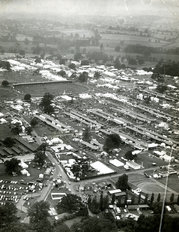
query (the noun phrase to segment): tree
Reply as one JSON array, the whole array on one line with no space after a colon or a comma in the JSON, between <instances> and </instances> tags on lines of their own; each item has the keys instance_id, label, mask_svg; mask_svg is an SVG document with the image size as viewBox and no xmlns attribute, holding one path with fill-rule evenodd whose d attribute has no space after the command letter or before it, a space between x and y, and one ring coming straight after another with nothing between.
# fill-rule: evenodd
<instances>
[{"instance_id":1,"label":"tree","mask_svg":"<svg viewBox=\"0 0 179 232\"><path fill-rule=\"evenodd\" d=\"M31 102L31 95L29 94L25 94L24 96L24 100L28 102Z\"/></svg>"},{"instance_id":2,"label":"tree","mask_svg":"<svg viewBox=\"0 0 179 232\"><path fill-rule=\"evenodd\" d=\"M34 158L34 162L38 164L39 166L43 166L45 162L46 157L45 153L41 151L37 151L35 154Z\"/></svg>"},{"instance_id":3,"label":"tree","mask_svg":"<svg viewBox=\"0 0 179 232\"><path fill-rule=\"evenodd\" d=\"M54 109L52 105L51 106L52 102L53 98L54 98L52 94L48 93L45 93L40 103L40 106L44 112L45 113L50 114L54 112Z\"/></svg>"},{"instance_id":4,"label":"tree","mask_svg":"<svg viewBox=\"0 0 179 232\"><path fill-rule=\"evenodd\" d=\"M91 134L89 126L88 128L87 126L83 132L82 139L87 142L90 142L91 140Z\"/></svg>"},{"instance_id":5,"label":"tree","mask_svg":"<svg viewBox=\"0 0 179 232\"><path fill-rule=\"evenodd\" d=\"M45 93L40 103L40 106L44 107L50 105L52 102L53 98L54 98L52 94L48 93Z\"/></svg>"},{"instance_id":6,"label":"tree","mask_svg":"<svg viewBox=\"0 0 179 232\"><path fill-rule=\"evenodd\" d=\"M154 193L152 193L150 201L151 206L152 205L154 200Z\"/></svg>"},{"instance_id":7,"label":"tree","mask_svg":"<svg viewBox=\"0 0 179 232\"><path fill-rule=\"evenodd\" d=\"M5 164L6 170L6 172L10 175L14 174L13 173L13 172L19 174L21 169L20 165L19 167L20 160L16 159L17 158L13 158L10 160L6 160L4 164Z\"/></svg>"},{"instance_id":8,"label":"tree","mask_svg":"<svg viewBox=\"0 0 179 232\"><path fill-rule=\"evenodd\" d=\"M94 74L94 78L98 79L102 76L101 75L97 70Z\"/></svg>"},{"instance_id":9,"label":"tree","mask_svg":"<svg viewBox=\"0 0 179 232\"><path fill-rule=\"evenodd\" d=\"M119 177L117 182L116 183L116 188L120 189L122 191L127 191L125 190L130 189L128 182L128 176L125 174L123 174L123 175Z\"/></svg>"},{"instance_id":10,"label":"tree","mask_svg":"<svg viewBox=\"0 0 179 232\"><path fill-rule=\"evenodd\" d=\"M112 197L111 204L113 205L114 204L116 199L115 194L113 194Z\"/></svg>"},{"instance_id":11,"label":"tree","mask_svg":"<svg viewBox=\"0 0 179 232\"><path fill-rule=\"evenodd\" d=\"M141 193L139 193L138 200L138 204L140 204L141 200Z\"/></svg>"},{"instance_id":12,"label":"tree","mask_svg":"<svg viewBox=\"0 0 179 232\"><path fill-rule=\"evenodd\" d=\"M97 196L93 197L93 198L89 203L88 201L88 206L90 210L93 214L98 214L100 211L100 205L99 200L98 202L96 197Z\"/></svg>"},{"instance_id":13,"label":"tree","mask_svg":"<svg viewBox=\"0 0 179 232\"><path fill-rule=\"evenodd\" d=\"M7 80L3 80L1 85L4 87L8 87L9 86L9 82Z\"/></svg>"},{"instance_id":14,"label":"tree","mask_svg":"<svg viewBox=\"0 0 179 232\"><path fill-rule=\"evenodd\" d=\"M146 194L144 202L146 205L148 202L148 194Z\"/></svg>"},{"instance_id":15,"label":"tree","mask_svg":"<svg viewBox=\"0 0 179 232\"><path fill-rule=\"evenodd\" d=\"M108 152L116 148L120 148L119 147L122 142L122 141L118 134L111 134L107 136L104 143L103 150L107 152Z\"/></svg>"},{"instance_id":16,"label":"tree","mask_svg":"<svg viewBox=\"0 0 179 232\"><path fill-rule=\"evenodd\" d=\"M125 154L125 158L128 160L134 160L136 157L136 155L134 155L133 156L132 151L127 151Z\"/></svg>"},{"instance_id":17,"label":"tree","mask_svg":"<svg viewBox=\"0 0 179 232\"><path fill-rule=\"evenodd\" d=\"M134 204L135 202L135 197L136 196L132 195L131 200L131 204Z\"/></svg>"},{"instance_id":18,"label":"tree","mask_svg":"<svg viewBox=\"0 0 179 232\"><path fill-rule=\"evenodd\" d=\"M38 119L37 118L33 118L30 123L32 127L35 127L38 123Z\"/></svg>"},{"instance_id":19,"label":"tree","mask_svg":"<svg viewBox=\"0 0 179 232\"><path fill-rule=\"evenodd\" d=\"M5 138L3 142L5 146L10 148L11 147L15 144L15 140L13 138L9 137L6 138L6 140Z\"/></svg>"},{"instance_id":20,"label":"tree","mask_svg":"<svg viewBox=\"0 0 179 232\"><path fill-rule=\"evenodd\" d=\"M160 202L161 198L161 194L159 193L157 198L157 202Z\"/></svg>"},{"instance_id":21,"label":"tree","mask_svg":"<svg viewBox=\"0 0 179 232\"><path fill-rule=\"evenodd\" d=\"M170 203L173 203L174 201L174 193L172 193L170 197Z\"/></svg>"}]
</instances>

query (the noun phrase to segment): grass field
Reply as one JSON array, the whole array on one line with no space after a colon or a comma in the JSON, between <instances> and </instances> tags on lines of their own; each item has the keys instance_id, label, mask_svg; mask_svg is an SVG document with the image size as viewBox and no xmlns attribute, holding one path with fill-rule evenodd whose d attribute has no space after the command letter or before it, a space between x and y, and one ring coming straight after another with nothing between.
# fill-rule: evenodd
<instances>
[{"instance_id":1,"label":"grass field","mask_svg":"<svg viewBox=\"0 0 179 232\"><path fill-rule=\"evenodd\" d=\"M6 100L13 99L19 96L19 94L11 88L6 88L0 87L0 100L4 100L2 99Z\"/></svg>"},{"instance_id":2,"label":"grass field","mask_svg":"<svg viewBox=\"0 0 179 232\"><path fill-rule=\"evenodd\" d=\"M3 71L5 72L0 72L0 82L1 84L2 80L6 80L10 82L10 83L29 82L33 82L44 81L44 78L41 77L41 75L33 75L33 72L31 71L18 71L20 72L10 71L11 72Z\"/></svg>"},{"instance_id":3,"label":"grass field","mask_svg":"<svg viewBox=\"0 0 179 232\"><path fill-rule=\"evenodd\" d=\"M177 175L175 173L174 175L170 175L168 181L168 187L169 187L179 193L179 179ZM164 184L165 184L166 180L166 178L162 178L158 180L160 182Z\"/></svg>"},{"instance_id":4,"label":"grass field","mask_svg":"<svg viewBox=\"0 0 179 232\"><path fill-rule=\"evenodd\" d=\"M75 83L53 83L48 84L32 85L21 86L17 86L14 88L24 94L29 93L34 97L40 97L44 95L44 93L46 93L48 92L56 96L58 95L62 95L64 93L68 94L70 93L75 95L81 93L87 92L87 87L83 86L84 85L79 85Z\"/></svg>"},{"instance_id":5,"label":"grass field","mask_svg":"<svg viewBox=\"0 0 179 232\"><path fill-rule=\"evenodd\" d=\"M10 129L7 125L8 124L4 124L0 125L0 140L3 140L7 137L13 136L13 134Z\"/></svg>"}]
</instances>

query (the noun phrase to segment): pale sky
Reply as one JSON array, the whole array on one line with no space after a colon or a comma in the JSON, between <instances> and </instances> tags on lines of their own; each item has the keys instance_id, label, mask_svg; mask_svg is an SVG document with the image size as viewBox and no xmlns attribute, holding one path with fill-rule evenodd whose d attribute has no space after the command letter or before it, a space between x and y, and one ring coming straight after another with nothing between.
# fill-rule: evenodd
<instances>
[{"instance_id":1,"label":"pale sky","mask_svg":"<svg viewBox=\"0 0 179 232\"><path fill-rule=\"evenodd\" d=\"M174 15L178 17L179 13L179 0L0 0L0 13L5 12L9 13L11 12L15 13L24 12L42 13L46 14L47 13L71 15L76 15L74 14L81 15L110 15L108 16L115 15L140 15L151 14L168 16Z\"/></svg>"}]
</instances>

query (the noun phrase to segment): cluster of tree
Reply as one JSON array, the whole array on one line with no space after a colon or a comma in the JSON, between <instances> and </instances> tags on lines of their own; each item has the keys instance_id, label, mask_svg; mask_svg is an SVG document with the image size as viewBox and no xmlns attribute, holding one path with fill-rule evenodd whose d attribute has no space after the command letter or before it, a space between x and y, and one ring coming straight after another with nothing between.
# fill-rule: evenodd
<instances>
[{"instance_id":1,"label":"cluster of tree","mask_svg":"<svg viewBox=\"0 0 179 232\"><path fill-rule=\"evenodd\" d=\"M92 198L90 196L88 199L88 206L91 212L95 214L97 214L104 211L108 208L109 204L109 200L108 195L104 196L103 197L103 192L101 192L99 201L96 196Z\"/></svg>"},{"instance_id":2,"label":"cluster of tree","mask_svg":"<svg viewBox=\"0 0 179 232\"><path fill-rule=\"evenodd\" d=\"M164 94L168 88L167 87L167 86L163 84L161 84L157 85L157 89L156 87L157 92L162 93L160 94Z\"/></svg>"},{"instance_id":3,"label":"cluster of tree","mask_svg":"<svg viewBox=\"0 0 179 232\"><path fill-rule=\"evenodd\" d=\"M119 177L117 182L116 183L116 188L122 190L120 191L125 191L129 189L130 189L130 187L128 183L128 176L125 174L123 174L123 175Z\"/></svg>"},{"instance_id":4,"label":"cluster of tree","mask_svg":"<svg viewBox=\"0 0 179 232\"><path fill-rule=\"evenodd\" d=\"M40 106L44 113L51 114L54 112L54 107L50 104L52 104L53 97L54 98L52 94L48 93L45 93L41 101L39 106Z\"/></svg>"},{"instance_id":5,"label":"cluster of tree","mask_svg":"<svg viewBox=\"0 0 179 232\"><path fill-rule=\"evenodd\" d=\"M99 51L101 52L95 51L93 52L91 52L87 54L88 59L93 60L95 60L95 62L101 61L105 62L109 60L109 58L107 54L103 52Z\"/></svg>"},{"instance_id":6,"label":"cluster of tree","mask_svg":"<svg viewBox=\"0 0 179 232\"><path fill-rule=\"evenodd\" d=\"M159 230L160 222L161 218L160 214L156 214L152 216L147 216L141 215L136 223L134 220L128 219L117 221L117 225L119 229L125 232L149 232L153 231L154 232L158 232ZM177 217L171 217L165 214L163 218L161 230L163 232L169 232L178 231L179 226L179 222Z\"/></svg>"},{"instance_id":7,"label":"cluster of tree","mask_svg":"<svg viewBox=\"0 0 179 232\"><path fill-rule=\"evenodd\" d=\"M125 64L123 64L120 62L118 56L114 61L114 67L117 69L122 69L126 68Z\"/></svg>"},{"instance_id":8,"label":"cluster of tree","mask_svg":"<svg viewBox=\"0 0 179 232\"><path fill-rule=\"evenodd\" d=\"M37 165L42 167L44 165L46 157L45 153L41 151L37 151L35 154L34 159L34 161Z\"/></svg>"},{"instance_id":9,"label":"cluster of tree","mask_svg":"<svg viewBox=\"0 0 179 232\"><path fill-rule=\"evenodd\" d=\"M25 129L26 133L29 135L31 135L32 131L32 127L31 126L27 126Z\"/></svg>"},{"instance_id":10,"label":"cluster of tree","mask_svg":"<svg viewBox=\"0 0 179 232\"><path fill-rule=\"evenodd\" d=\"M104 143L103 150L107 152L108 153L114 149L117 148L119 148L122 143L122 141L119 135L117 134L111 134L107 136Z\"/></svg>"},{"instance_id":11,"label":"cluster of tree","mask_svg":"<svg viewBox=\"0 0 179 232\"><path fill-rule=\"evenodd\" d=\"M128 64L131 65L137 65L138 63L137 59L134 58L129 56L128 58L127 56Z\"/></svg>"},{"instance_id":12,"label":"cluster of tree","mask_svg":"<svg viewBox=\"0 0 179 232\"><path fill-rule=\"evenodd\" d=\"M78 81L81 82L87 82L88 78L88 73L87 72L83 72L83 74L82 72L78 78Z\"/></svg>"},{"instance_id":13,"label":"cluster of tree","mask_svg":"<svg viewBox=\"0 0 179 232\"><path fill-rule=\"evenodd\" d=\"M0 68L6 69L6 70L10 71L11 70L11 66L9 62L7 61L0 61Z\"/></svg>"},{"instance_id":14,"label":"cluster of tree","mask_svg":"<svg viewBox=\"0 0 179 232\"><path fill-rule=\"evenodd\" d=\"M125 49L125 52L132 53L136 53L141 54L147 56L148 56L152 53L156 53L156 48L150 47L145 46L137 44L133 45L135 44L129 44L131 45L127 45Z\"/></svg>"},{"instance_id":15,"label":"cluster of tree","mask_svg":"<svg viewBox=\"0 0 179 232\"><path fill-rule=\"evenodd\" d=\"M8 87L9 86L9 82L7 80L3 80L1 84L3 87Z\"/></svg>"},{"instance_id":16,"label":"cluster of tree","mask_svg":"<svg viewBox=\"0 0 179 232\"><path fill-rule=\"evenodd\" d=\"M80 222L74 223L70 229L64 224L60 221L54 222L50 222L49 207L49 203L42 201L34 203L28 210L28 215L30 219L30 223L26 224L20 223L16 215L17 213L17 209L13 203L8 202L4 205L0 207L0 231L3 232L11 231L16 232L34 231L43 232L58 232L60 231L67 232L115 232L119 231L130 232L158 232L160 224L161 216L161 211L162 203L157 203L153 204L153 208L154 214L151 216L147 216L141 215L137 221L130 219L122 219L116 221L111 213L106 211L102 211L98 217L89 217L87 213L88 212L87 208L80 215L83 216ZM164 216L162 221L162 225L161 232L169 232L178 231L179 225L179 221L177 217L170 217L164 210ZM75 202L80 200L76 198L76 201L73 196L73 200L65 200L62 205L66 212L75 213L80 209L81 205ZM70 205L72 203L72 211ZM103 200L100 201L103 203Z\"/></svg>"},{"instance_id":17,"label":"cluster of tree","mask_svg":"<svg viewBox=\"0 0 179 232\"><path fill-rule=\"evenodd\" d=\"M48 210L49 212L49 204L47 202L42 201L34 203L30 209L29 207L28 214L30 218L30 227L31 227L33 231L44 232L52 232L53 230L52 226L48 218L50 216Z\"/></svg>"},{"instance_id":18,"label":"cluster of tree","mask_svg":"<svg viewBox=\"0 0 179 232\"><path fill-rule=\"evenodd\" d=\"M11 147L15 144L15 140L11 137L8 137L4 139L3 143L5 146L10 148Z\"/></svg>"},{"instance_id":19,"label":"cluster of tree","mask_svg":"<svg viewBox=\"0 0 179 232\"><path fill-rule=\"evenodd\" d=\"M104 217L100 218L94 217L90 217L88 218L84 218L81 222L77 223L75 223L72 227L72 232L117 232L118 230L116 224L113 220Z\"/></svg>"},{"instance_id":20,"label":"cluster of tree","mask_svg":"<svg viewBox=\"0 0 179 232\"><path fill-rule=\"evenodd\" d=\"M173 76L179 76L179 62L170 61L167 63L162 62L164 61L159 61L155 68L154 68L153 72L156 73L168 75Z\"/></svg>"},{"instance_id":21,"label":"cluster of tree","mask_svg":"<svg viewBox=\"0 0 179 232\"><path fill-rule=\"evenodd\" d=\"M61 201L57 204L57 212L61 213L62 212L74 213L77 216L87 216L88 214L88 210L86 206L82 201L82 200L79 196L72 194L67 194L67 195L63 197Z\"/></svg>"},{"instance_id":22,"label":"cluster of tree","mask_svg":"<svg viewBox=\"0 0 179 232\"><path fill-rule=\"evenodd\" d=\"M22 169L19 164L20 162L21 161L15 158L11 158L13 159L8 160L7 159L4 163L6 170L7 174L12 175L13 173L20 174L21 169Z\"/></svg>"},{"instance_id":23,"label":"cluster of tree","mask_svg":"<svg viewBox=\"0 0 179 232\"><path fill-rule=\"evenodd\" d=\"M76 178L77 180L78 178L82 180L83 178L84 180L89 172L90 167L89 162L89 160L87 159L76 159L76 163L72 165L71 170Z\"/></svg>"},{"instance_id":24,"label":"cluster of tree","mask_svg":"<svg viewBox=\"0 0 179 232\"><path fill-rule=\"evenodd\" d=\"M90 64L89 60L85 59L84 58L81 62L82 67L83 66L88 65Z\"/></svg>"},{"instance_id":25,"label":"cluster of tree","mask_svg":"<svg viewBox=\"0 0 179 232\"><path fill-rule=\"evenodd\" d=\"M5 205L0 205L0 231L3 232L8 232L6 231L12 232L10 231L17 232L26 232L27 230L27 226L24 224L20 223L18 217L16 216L17 210L17 209L13 203L7 202L6 201Z\"/></svg>"},{"instance_id":26,"label":"cluster of tree","mask_svg":"<svg viewBox=\"0 0 179 232\"><path fill-rule=\"evenodd\" d=\"M164 82L164 76L158 73L153 73L151 77L152 79L158 82Z\"/></svg>"},{"instance_id":27,"label":"cluster of tree","mask_svg":"<svg viewBox=\"0 0 179 232\"><path fill-rule=\"evenodd\" d=\"M91 134L89 126L88 128L87 126L83 132L82 137L82 138L84 141L89 142L91 141Z\"/></svg>"},{"instance_id":28,"label":"cluster of tree","mask_svg":"<svg viewBox=\"0 0 179 232\"><path fill-rule=\"evenodd\" d=\"M144 67L143 70L147 72L152 72L153 70L151 67L147 68L149 67Z\"/></svg>"},{"instance_id":29,"label":"cluster of tree","mask_svg":"<svg viewBox=\"0 0 179 232\"><path fill-rule=\"evenodd\" d=\"M169 54L172 54L179 55L179 47L175 47L177 48L172 48L167 50L168 55Z\"/></svg>"},{"instance_id":30,"label":"cluster of tree","mask_svg":"<svg viewBox=\"0 0 179 232\"><path fill-rule=\"evenodd\" d=\"M20 135L18 134L22 132L22 127L20 123L18 122L16 122L16 123L12 125L11 132L16 135Z\"/></svg>"}]
</instances>

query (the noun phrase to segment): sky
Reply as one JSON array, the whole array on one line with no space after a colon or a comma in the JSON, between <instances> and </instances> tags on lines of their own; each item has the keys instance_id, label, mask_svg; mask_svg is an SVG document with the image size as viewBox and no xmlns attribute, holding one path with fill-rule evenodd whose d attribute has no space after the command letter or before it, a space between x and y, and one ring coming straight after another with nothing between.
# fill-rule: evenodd
<instances>
[{"instance_id":1,"label":"sky","mask_svg":"<svg viewBox=\"0 0 179 232\"><path fill-rule=\"evenodd\" d=\"M109 16L132 15L138 15L153 14L159 15L163 14L164 16L171 15L178 17L179 13L179 0L0 0L0 13L4 12L9 13L13 12L14 13L18 13L22 12L27 13L40 13L45 14L49 13L54 14L75 15L105 15Z\"/></svg>"}]
</instances>

